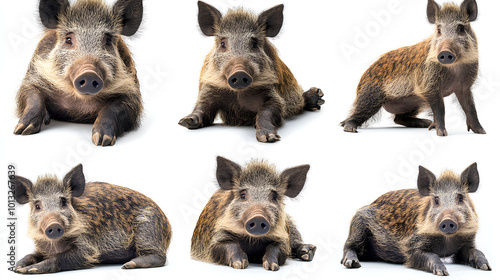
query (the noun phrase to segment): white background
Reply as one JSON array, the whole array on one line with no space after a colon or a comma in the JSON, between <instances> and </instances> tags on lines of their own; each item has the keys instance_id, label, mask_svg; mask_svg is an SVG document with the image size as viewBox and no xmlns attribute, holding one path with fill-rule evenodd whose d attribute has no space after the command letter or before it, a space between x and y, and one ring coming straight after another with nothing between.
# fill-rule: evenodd
<instances>
[{"instance_id":1,"label":"white background","mask_svg":"<svg viewBox=\"0 0 500 280\"><path fill-rule=\"evenodd\" d=\"M498 68L498 1L479 0L479 18L473 25L480 42L480 75L474 91L480 120L488 135L477 135L467 132L464 116L454 96L446 98L447 138L438 138L432 130L403 128L395 124L385 111L378 122L356 134L344 133L339 124L346 116L354 99L356 86L363 72L383 53L399 47L415 44L433 33L433 26L426 21L426 1L382 0L330 1L326 0L286 1L284 26L279 36L271 40L304 89L314 86L324 89L326 103L319 112L308 112L288 122L279 131L282 141L270 145L256 142L254 127L229 127L215 126L191 132L177 124L178 120L191 112L197 96L199 74L204 57L213 45L213 39L202 36L198 28L196 1L145 0L145 19L138 35L128 41L136 62L142 89L145 111L141 128L120 138L113 147L95 147L91 142L91 126L53 121L38 134L29 136L15 136L12 132L18 120L15 114L15 95L42 32L36 0L5 1L0 9L0 24L2 39L0 43L1 119L1 168L6 176L8 163L16 164L18 174L33 180L40 174L53 173L62 178L72 167L81 162L88 181L102 181L133 188L153 198L166 214L173 226L173 238L168 253L168 264L161 268L125 271L119 265L103 266L86 270L59 273L50 277L125 279L167 278L212 279L235 277L246 279L367 279L437 279L431 274L385 263L362 263L362 269L347 270L339 263L350 220L357 209L390 190L415 187L419 163L437 174L447 168L460 172L477 160L481 179L479 191L472 195L480 218L477 247L484 252L493 268L493 272L484 272L465 266L447 264L451 279L498 279L500 266L498 234L498 201L500 194L497 178L500 132L495 114L499 102L500 78ZM215 155L221 155L242 164L253 158L265 158L281 169L307 163L311 166L306 186L298 198L287 203L288 212L295 218L305 242L319 246L313 262L290 260L277 272L266 271L259 264L242 271L190 259L190 238L200 212L217 187L215 179ZM17 256L21 258L35 248L26 234L28 206L18 206ZM210 0L224 14L228 8L243 6L259 12L285 1ZM0 206L2 219L0 243L1 260L6 260L7 246L6 215L6 188L3 188ZM6 271L6 263L2 261L2 279L23 277ZM342 48L354 49L356 53L348 56Z\"/></svg>"}]
</instances>

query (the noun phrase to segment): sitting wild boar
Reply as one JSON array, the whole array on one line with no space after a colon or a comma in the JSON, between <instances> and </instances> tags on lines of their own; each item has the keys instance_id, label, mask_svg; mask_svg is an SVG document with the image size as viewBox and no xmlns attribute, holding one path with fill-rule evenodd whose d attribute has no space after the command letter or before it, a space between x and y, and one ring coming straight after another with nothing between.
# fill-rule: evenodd
<instances>
[{"instance_id":1,"label":"sitting wild boar","mask_svg":"<svg viewBox=\"0 0 500 280\"><path fill-rule=\"evenodd\" d=\"M312 88L305 92L298 84L290 70L279 57L276 48L269 42L268 37L275 37L280 31L283 21L283 5L279 5L263 12L258 16L241 9L231 10L224 16L215 8L199 0L198 5L199 9L198 20L203 35L215 37L215 45L206 57L201 71L198 100L192 113L180 120L179 124L190 129L197 129L211 125L218 114L226 125L241 126L255 126L257 140L261 142L274 142L281 139L276 130L282 125L284 120L294 116L305 110L318 110L324 102L322 98L323 92L317 88Z\"/></svg>"}]
</instances>

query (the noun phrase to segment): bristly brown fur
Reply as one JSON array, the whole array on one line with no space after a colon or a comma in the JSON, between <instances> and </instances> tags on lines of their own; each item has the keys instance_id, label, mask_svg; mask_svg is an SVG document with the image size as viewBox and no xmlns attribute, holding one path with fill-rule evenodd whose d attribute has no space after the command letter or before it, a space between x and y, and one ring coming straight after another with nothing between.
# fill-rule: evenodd
<instances>
[{"instance_id":1,"label":"bristly brown fur","mask_svg":"<svg viewBox=\"0 0 500 280\"><path fill-rule=\"evenodd\" d=\"M120 135L139 126L143 108L136 68L130 52L120 33L125 29L123 15L117 13L122 12L127 7L117 8L125 1L120 1L112 7L107 6L102 0L79 0L73 5L61 8L57 15L57 28L48 27L33 56L22 84L17 95L17 112L20 119L13 133L26 135L39 132L43 123L48 124L51 119L83 123L94 123L92 141L97 145L113 145ZM82 94L75 87L71 77L82 64L92 64L102 73L103 87L97 94ZM64 42L73 33L73 43L71 48ZM111 45L103 45L108 39ZM142 0L128 1L137 2Z\"/></svg>"},{"instance_id":2,"label":"bristly brown fur","mask_svg":"<svg viewBox=\"0 0 500 280\"><path fill-rule=\"evenodd\" d=\"M201 128L212 124L218 114L221 118L224 124L236 126L256 126L257 139L262 142L274 142L280 139L277 130L282 124L284 120L299 114L304 110L318 110L323 103L321 90L313 88L304 93L289 69L279 57L276 49L267 38L269 29L273 28L280 29L282 22L276 19L282 16L282 4L274 7L258 16L243 9L230 10L223 17L214 7L199 1L200 10L199 21L202 31L209 36L215 36L215 44L204 60L200 76L199 92L196 106L191 114L181 120L179 124L191 129ZM252 81L247 87L234 89L229 83L228 73L236 65L240 65L246 71L251 74ZM267 13L274 13L273 20L266 21L261 18ZM280 27L269 27L274 24ZM228 47L221 48L221 44ZM207 22L213 25L206 26Z\"/></svg>"},{"instance_id":3,"label":"bristly brown fur","mask_svg":"<svg viewBox=\"0 0 500 280\"><path fill-rule=\"evenodd\" d=\"M468 130L481 134L485 132L478 120L471 89L476 79L478 72L478 45L476 35L472 29L467 11L455 4L447 3L435 13L431 23L435 23L436 27L434 35L415 45L394 50L383 55L363 74L357 88L356 98L348 118L341 123L345 132L357 132L357 128L365 123L375 115L382 107L390 113L394 114L394 121L398 124L409 127L436 129L436 133L440 136L447 136L444 120L444 107L443 98L455 93L460 104L466 115ZM433 114L433 121L417 118L418 114L430 108ZM441 62L437 57L451 57L455 55L452 62ZM434 1L429 1L429 5L433 5Z\"/></svg>"}]
</instances>

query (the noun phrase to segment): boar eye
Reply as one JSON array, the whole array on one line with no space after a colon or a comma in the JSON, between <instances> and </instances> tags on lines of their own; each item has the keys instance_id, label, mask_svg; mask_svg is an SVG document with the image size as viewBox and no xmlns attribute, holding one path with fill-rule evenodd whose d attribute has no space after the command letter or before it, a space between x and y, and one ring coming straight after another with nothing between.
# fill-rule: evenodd
<instances>
[{"instance_id":1,"label":"boar eye","mask_svg":"<svg viewBox=\"0 0 500 280\"><path fill-rule=\"evenodd\" d=\"M463 25L459 25L458 28L458 32L461 34L465 33L465 27Z\"/></svg>"},{"instance_id":2,"label":"boar eye","mask_svg":"<svg viewBox=\"0 0 500 280\"><path fill-rule=\"evenodd\" d=\"M257 49L259 45L258 46L258 41L255 39L253 39L252 42L252 47L253 49Z\"/></svg>"},{"instance_id":3,"label":"boar eye","mask_svg":"<svg viewBox=\"0 0 500 280\"><path fill-rule=\"evenodd\" d=\"M42 210L41 209L41 205L40 202L37 202L35 205L35 209L38 211Z\"/></svg>"},{"instance_id":4,"label":"boar eye","mask_svg":"<svg viewBox=\"0 0 500 280\"><path fill-rule=\"evenodd\" d=\"M227 39L222 39L220 43L220 48L225 51L227 48Z\"/></svg>"},{"instance_id":5,"label":"boar eye","mask_svg":"<svg viewBox=\"0 0 500 280\"><path fill-rule=\"evenodd\" d=\"M464 198L462 194L459 194L458 197L458 201L459 203L463 203L464 202Z\"/></svg>"},{"instance_id":6,"label":"boar eye","mask_svg":"<svg viewBox=\"0 0 500 280\"><path fill-rule=\"evenodd\" d=\"M272 200L277 200L277 196L278 196L276 192L274 190L272 193Z\"/></svg>"},{"instance_id":7,"label":"boar eye","mask_svg":"<svg viewBox=\"0 0 500 280\"><path fill-rule=\"evenodd\" d=\"M71 45L73 45L72 39L69 35L65 40L66 44Z\"/></svg>"},{"instance_id":8,"label":"boar eye","mask_svg":"<svg viewBox=\"0 0 500 280\"><path fill-rule=\"evenodd\" d=\"M441 26L438 26L437 29L437 34L440 35L441 35Z\"/></svg>"},{"instance_id":9,"label":"boar eye","mask_svg":"<svg viewBox=\"0 0 500 280\"><path fill-rule=\"evenodd\" d=\"M440 204L439 197L435 196L437 197L434 197L434 199L435 205L439 205Z\"/></svg>"},{"instance_id":10,"label":"boar eye","mask_svg":"<svg viewBox=\"0 0 500 280\"><path fill-rule=\"evenodd\" d=\"M63 197L61 199L61 206L63 207L67 206L67 199Z\"/></svg>"},{"instance_id":11,"label":"boar eye","mask_svg":"<svg viewBox=\"0 0 500 280\"><path fill-rule=\"evenodd\" d=\"M108 46L112 45L112 41L111 38L106 38L106 45Z\"/></svg>"},{"instance_id":12,"label":"boar eye","mask_svg":"<svg viewBox=\"0 0 500 280\"><path fill-rule=\"evenodd\" d=\"M243 200L247 199L246 198L246 191L242 191L241 193L240 191L240 198Z\"/></svg>"}]
</instances>

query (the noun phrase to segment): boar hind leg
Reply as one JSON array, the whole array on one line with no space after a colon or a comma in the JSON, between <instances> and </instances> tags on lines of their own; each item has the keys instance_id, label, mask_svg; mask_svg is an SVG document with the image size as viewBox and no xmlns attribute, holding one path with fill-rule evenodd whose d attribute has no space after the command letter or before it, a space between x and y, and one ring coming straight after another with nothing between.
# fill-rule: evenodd
<instances>
[{"instance_id":1,"label":"boar hind leg","mask_svg":"<svg viewBox=\"0 0 500 280\"><path fill-rule=\"evenodd\" d=\"M461 250L456 254L455 255L453 259L454 262L460 264L469 265L474 268L485 270L491 270L491 266L489 265L488 261L482 252L474 248L465 248Z\"/></svg>"},{"instance_id":2,"label":"boar hind leg","mask_svg":"<svg viewBox=\"0 0 500 280\"><path fill-rule=\"evenodd\" d=\"M381 108L385 100L383 92L379 89L369 87L368 89L364 88L359 91L355 100L352 111L349 117L341 123L341 124L346 132L357 132L357 128L374 116Z\"/></svg>"},{"instance_id":3,"label":"boar hind leg","mask_svg":"<svg viewBox=\"0 0 500 280\"><path fill-rule=\"evenodd\" d=\"M432 123L430 120L418 118L415 116L418 114L418 110L415 111L403 114L396 114L394 119L395 123L408 127L419 128L428 128Z\"/></svg>"},{"instance_id":4,"label":"boar hind leg","mask_svg":"<svg viewBox=\"0 0 500 280\"><path fill-rule=\"evenodd\" d=\"M198 102L195 107L191 114L181 119L178 124L185 127L189 129L196 129L208 126L213 123L218 111L215 105L208 102Z\"/></svg>"},{"instance_id":5,"label":"boar hind leg","mask_svg":"<svg viewBox=\"0 0 500 280\"><path fill-rule=\"evenodd\" d=\"M28 90L21 90L18 99L18 110L20 114L20 119L14 130L14 134L28 135L38 133L41 129L42 123L47 125L50 121L50 117L48 112L46 108L44 99L39 91L35 89Z\"/></svg>"},{"instance_id":6,"label":"boar hind leg","mask_svg":"<svg viewBox=\"0 0 500 280\"><path fill-rule=\"evenodd\" d=\"M164 265L166 261L166 257L161 255L153 254L149 254L151 255L145 255L137 257L126 263L121 267L124 269L145 268L156 267L160 267Z\"/></svg>"},{"instance_id":7,"label":"boar hind leg","mask_svg":"<svg viewBox=\"0 0 500 280\"><path fill-rule=\"evenodd\" d=\"M471 90L470 89L460 91L456 91L456 95L459 102L466 116L467 127L468 131L471 130L475 133L480 134L486 134L486 132L481 125L478 119L477 113L474 102Z\"/></svg>"},{"instance_id":8,"label":"boar hind leg","mask_svg":"<svg viewBox=\"0 0 500 280\"><path fill-rule=\"evenodd\" d=\"M358 256L358 254L362 255L366 251L367 243L369 242L368 238L368 234L370 230L367 225L365 214L360 209L352 219L349 232L349 235L346 242L344 246L344 250L343 257L341 261L341 264L348 268L360 268L361 266Z\"/></svg>"},{"instance_id":9,"label":"boar hind leg","mask_svg":"<svg viewBox=\"0 0 500 280\"><path fill-rule=\"evenodd\" d=\"M321 89L320 89L313 87L307 91L303 93L304 103L304 110L311 111L320 110L321 108L321 104L322 106L325 102L322 98L324 95Z\"/></svg>"},{"instance_id":10,"label":"boar hind leg","mask_svg":"<svg viewBox=\"0 0 500 280\"><path fill-rule=\"evenodd\" d=\"M171 230L168 222L161 218L163 215L153 208L148 207L142 210L140 215L136 218L137 224L136 228L134 230L134 236L136 257L122 266L122 268L127 269L139 268L158 267L163 266L166 262L166 252L170 242L171 234Z\"/></svg>"},{"instance_id":11,"label":"boar hind leg","mask_svg":"<svg viewBox=\"0 0 500 280\"><path fill-rule=\"evenodd\" d=\"M272 99L264 103L263 107L258 111L256 118L256 137L259 142L274 142L279 141L281 137L277 133L277 128L281 126L283 121L281 108L283 107L279 102Z\"/></svg>"},{"instance_id":12,"label":"boar hind leg","mask_svg":"<svg viewBox=\"0 0 500 280\"><path fill-rule=\"evenodd\" d=\"M96 121L94 123L92 131L92 142L98 146L111 146L115 144L117 137L121 136L124 132L129 131L138 126L139 118L142 108L141 101L135 99L137 98L131 96L129 97L123 97L115 99L104 106L104 108L99 111Z\"/></svg>"},{"instance_id":13,"label":"boar hind leg","mask_svg":"<svg viewBox=\"0 0 500 280\"><path fill-rule=\"evenodd\" d=\"M292 258L298 258L304 261L312 261L314 257L317 247L311 244L304 244L300 233L297 229L294 223L289 219L288 222L290 233L290 244L291 248Z\"/></svg>"}]
</instances>

